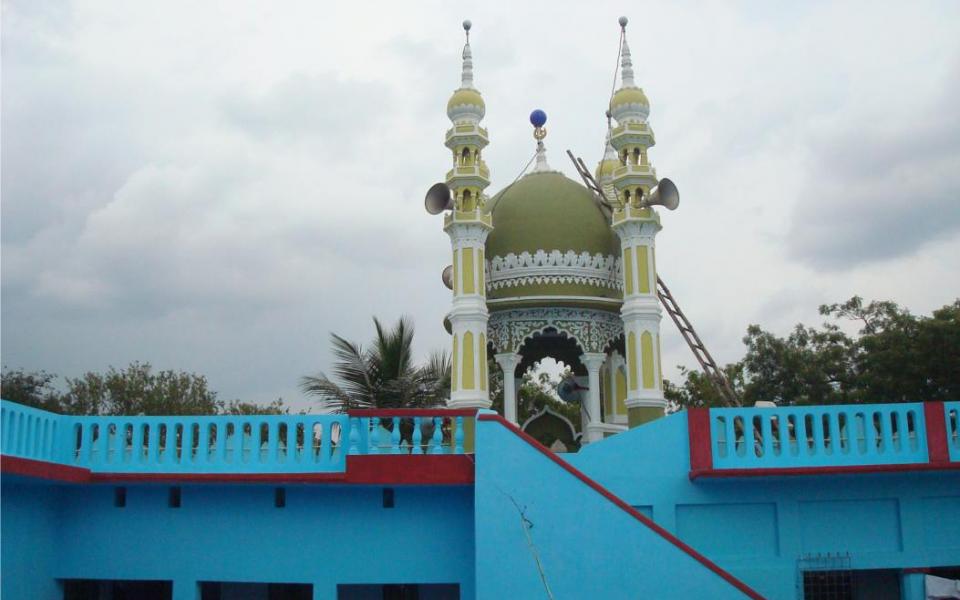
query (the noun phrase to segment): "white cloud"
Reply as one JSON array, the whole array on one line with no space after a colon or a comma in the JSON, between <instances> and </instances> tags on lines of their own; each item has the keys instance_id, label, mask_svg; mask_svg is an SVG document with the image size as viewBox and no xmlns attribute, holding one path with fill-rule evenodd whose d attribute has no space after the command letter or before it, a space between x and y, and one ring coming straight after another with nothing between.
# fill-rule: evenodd
<instances>
[{"instance_id":1,"label":"white cloud","mask_svg":"<svg viewBox=\"0 0 960 600\"><path fill-rule=\"evenodd\" d=\"M548 111L550 162L572 175L563 151L569 147L591 164L599 157L616 47L618 6L575 3L476 7L464 15L460 6L335 3L73 3L49 12L31 2L5 3L3 26L3 362L71 375L138 360L205 373L225 396L266 401L280 395L298 402L297 377L327 367L330 330L364 341L371 335L370 317L414 316L421 353L449 343L439 324L450 300L438 274L449 261L449 244L437 220L422 213L422 193L447 170L445 102L459 80L462 18L472 18L476 80L487 101L491 145L486 154L496 189L509 183L534 151L526 116L536 106ZM852 296L891 297L921 313L956 297L956 120L948 101L956 96L956 4L730 5L680 2L648 6L632 16L629 33L639 80L649 94L658 145L650 154L660 173L680 185L682 208L665 216L657 254L664 277L718 360L735 360L748 322L783 331L797 321L816 322L816 305ZM665 365L693 363L678 337L667 333ZM923 192L904 221L896 190L910 186Z\"/></svg>"}]
</instances>

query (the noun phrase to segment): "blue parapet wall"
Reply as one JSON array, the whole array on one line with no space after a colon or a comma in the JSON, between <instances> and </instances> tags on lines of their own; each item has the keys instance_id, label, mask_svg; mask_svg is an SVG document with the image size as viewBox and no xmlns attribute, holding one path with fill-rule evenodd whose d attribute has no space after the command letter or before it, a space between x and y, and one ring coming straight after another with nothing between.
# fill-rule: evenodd
<instances>
[{"instance_id":1,"label":"blue parapet wall","mask_svg":"<svg viewBox=\"0 0 960 600\"><path fill-rule=\"evenodd\" d=\"M548 588L555 598L749 598L749 589L729 580L671 540L564 467L561 461L499 420L480 419L477 426L476 505L477 598L546 598Z\"/></svg>"},{"instance_id":2,"label":"blue parapet wall","mask_svg":"<svg viewBox=\"0 0 960 600\"><path fill-rule=\"evenodd\" d=\"M929 462L923 403L902 404L819 406L765 408L710 408L712 458L714 469L763 468L793 468L906 464L920 464Z\"/></svg>"},{"instance_id":3,"label":"blue parapet wall","mask_svg":"<svg viewBox=\"0 0 960 600\"><path fill-rule=\"evenodd\" d=\"M463 454L464 419L472 419L471 411L429 410L378 411L377 416L327 415L161 416L80 416L60 415L0 400L0 427L3 455L109 474L332 474L345 472L347 455Z\"/></svg>"},{"instance_id":4,"label":"blue parapet wall","mask_svg":"<svg viewBox=\"0 0 960 600\"><path fill-rule=\"evenodd\" d=\"M818 567L829 556L848 556L850 569L903 569L960 565L960 469L921 470L922 465L898 465L898 471L818 475L814 469L790 476L745 476L717 479L704 477L691 480L691 445L687 413L678 413L591 445L569 458L572 464L628 502L652 516L653 520L770 598L797 598L798 569Z\"/></svg>"}]
</instances>

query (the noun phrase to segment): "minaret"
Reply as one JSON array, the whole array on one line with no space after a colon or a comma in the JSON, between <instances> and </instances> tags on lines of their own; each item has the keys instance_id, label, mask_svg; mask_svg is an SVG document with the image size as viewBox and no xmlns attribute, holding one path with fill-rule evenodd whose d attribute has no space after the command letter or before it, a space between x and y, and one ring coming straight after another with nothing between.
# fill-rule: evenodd
<instances>
[{"instance_id":1,"label":"minaret","mask_svg":"<svg viewBox=\"0 0 960 600\"><path fill-rule=\"evenodd\" d=\"M657 184L656 172L648 161L647 150L655 144L653 133L647 122L649 103L643 91L635 84L631 56L626 37L627 17L620 17L622 30L621 69L621 86L611 98L610 113L618 125L610 131L610 143L617 153L621 165L613 169L611 181L617 196L617 204L612 216L612 227L621 239L624 300L621 310L624 330L626 354L628 424L633 427L663 416L666 403L663 396L660 357L660 332L661 310L656 293L655 237L661 228L659 216L653 208L643 206L642 201Z\"/></svg>"},{"instance_id":2,"label":"minaret","mask_svg":"<svg viewBox=\"0 0 960 600\"><path fill-rule=\"evenodd\" d=\"M603 191L606 198L613 201L617 198L616 190L613 184L613 174L616 168L622 165L617 152L611 143L611 132L609 127L604 144L604 154L595 171L595 179Z\"/></svg>"},{"instance_id":3,"label":"minaret","mask_svg":"<svg viewBox=\"0 0 960 600\"><path fill-rule=\"evenodd\" d=\"M461 85L453 94L447 105L447 114L454 125L447 131L445 144L453 153L453 168L447 173L446 182L451 191L454 206L444 217L444 228L451 240L453 256L453 304L449 317L452 333L452 369L450 406L460 408L486 408L490 407L487 366L487 334L488 313L486 305L484 247L489 232L493 229L491 216L485 211L483 190L489 185L489 172L481 157L481 151L488 143L487 131L479 126L485 112L484 100L474 86L472 56L469 41L470 21L464 21L463 26L466 33L466 43L463 50L463 65Z\"/></svg>"}]
</instances>

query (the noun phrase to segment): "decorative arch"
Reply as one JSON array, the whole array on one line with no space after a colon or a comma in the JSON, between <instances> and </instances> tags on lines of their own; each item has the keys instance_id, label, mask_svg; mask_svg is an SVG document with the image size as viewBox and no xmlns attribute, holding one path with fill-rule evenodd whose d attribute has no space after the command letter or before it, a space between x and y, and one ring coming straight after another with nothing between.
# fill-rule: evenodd
<instances>
[{"instance_id":1,"label":"decorative arch","mask_svg":"<svg viewBox=\"0 0 960 600\"><path fill-rule=\"evenodd\" d=\"M593 309L551 307L553 308L540 308L516 309L495 312L490 315L488 323L488 340L496 352L518 352L525 342L537 334L541 334L551 329L572 339L583 352L602 352L624 332L620 316L610 312Z\"/></svg>"},{"instance_id":2,"label":"decorative arch","mask_svg":"<svg viewBox=\"0 0 960 600\"><path fill-rule=\"evenodd\" d=\"M571 421L564 416L546 406L531 416L522 424L521 429L549 448L553 446L559 440L568 451L576 451L580 445L581 434L577 432Z\"/></svg>"}]
</instances>

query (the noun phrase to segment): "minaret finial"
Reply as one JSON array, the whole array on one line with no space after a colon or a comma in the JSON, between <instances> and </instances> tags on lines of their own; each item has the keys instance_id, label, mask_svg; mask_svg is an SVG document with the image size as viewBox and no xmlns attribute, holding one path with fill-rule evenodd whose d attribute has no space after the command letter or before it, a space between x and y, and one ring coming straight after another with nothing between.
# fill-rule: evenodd
<instances>
[{"instance_id":1,"label":"minaret finial","mask_svg":"<svg viewBox=\"0 0 960 600\"><path fill-rule=\"evenodd\" d=\"M631 55L626 36L626 28L628 21L627 17L621 16L618 21L621 27L622 37L621 60L621 75L622 87L635 87L634 76L632 65Z\"/></svg>"},{"instance_id":2,"label":"minaret finial","mask_svg":"<svg viewBox=\"0 0 960 600\"><path fill-rule=\"evenodd\" d=\"M472 23L469 19L463 21L463 28L465 32L465 43L462 55L463 61L461 88L474 89L473 80L473 73L472 54L469 41L469 35Z\"/></svg>"}]
</instances>

